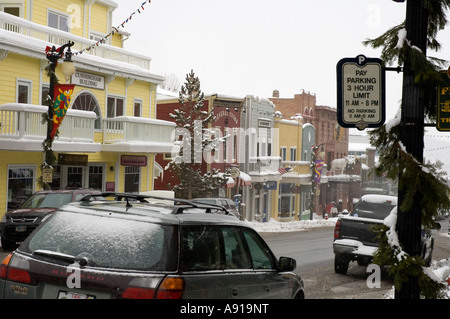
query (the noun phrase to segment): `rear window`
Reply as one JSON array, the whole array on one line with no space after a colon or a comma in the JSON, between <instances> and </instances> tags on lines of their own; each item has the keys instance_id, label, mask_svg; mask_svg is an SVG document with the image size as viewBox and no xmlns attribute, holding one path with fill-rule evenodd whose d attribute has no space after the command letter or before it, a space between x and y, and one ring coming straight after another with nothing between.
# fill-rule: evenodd
<instances>
[{"instance_id":1,"label":"rear window","mask_svg":"<svg viewBox=\"0 0 450 319\"><path fill-rule=\"evenodd\" d=\"M23 204L20 208L42 208L46 207L57 208L64 206L72 201L72 193L37 193L28 198Z\"/></svg>"},{"instance_id":2,"label":"rear window","mask_svg":"<svg viewBox=\"0 0 450 319\"><path fill-rule=\"evenodd\" d=\"M107 268L114 268L132 270L169 271L175 270L174 257L168 252L176 252L174 246L173 227L141 221L79 213L63 212L57 212L33 234L21 250L31 253L37 250L46 250L78 257L87 257L89 261L87 266Z\"/></svg>"},{"instance_id":3,"label":"rear window","mask_svg":"<svg viewBox=\"0 0 450 319\"><path fill-rule=\"evenodd\" d=\"M387 203L374 202L360 201L356 204L353 216L354 215L357 214L358 217L370 218L375 219L385 219L396 205L386 202Z\"/></svg>"}]
</instances>

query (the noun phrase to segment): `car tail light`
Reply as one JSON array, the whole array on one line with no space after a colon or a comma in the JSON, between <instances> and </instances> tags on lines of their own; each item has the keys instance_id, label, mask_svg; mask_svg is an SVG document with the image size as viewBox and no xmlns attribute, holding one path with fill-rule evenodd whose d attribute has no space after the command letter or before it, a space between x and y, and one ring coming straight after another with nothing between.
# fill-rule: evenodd
<instances>
[{"instance_id":1,"label":"car tail light","mask_svg":"<svg viewBox=\"0 0 450 319\"><path fill-rule=\"evenodd\" d=\"M28 271L18 268L13 267L9 267L10 262L13 254L9 254L3 261L0 266L0 278L5 278L5 279L17 282L26 283L31 283L31 278L28 272Z\"/></svg>"},{"instance_id":2,"label":"car tail light","mask_svg":"<svg viewBox=\"0 0 450 319\"><path fill-rule=\"evenodd\" d=\"M336 223L334 231L334 238L338 239L340 234L340 228L341 222L339 219Z\"/></svg>"},{"instance_id":3,"label":"car tail light","mask_svg":"<svg viewBox=\"0 0 450 319\"><path fill-rule=\"evenodd\" d=\"M0 265L0 278L6 279L7 273L8 265L12 256L12 254L9 254L2 262Z\"/></svg>"},{"instance_id":4,"label":"car tail light","mask_svg":"<svg viewBox=\"0 0 450 319\"><path fill-rule=\"evenodd\" d=\"M159 286L158 290L154 288L136 287L128 287L122 294L122 298L133 299L180 299L182 295L184 288L184 280L179 277L166 277Z\"/></svg>"},{"instance_id":5,"label":"car tail light","mask_svg":"<svg viewBox=\"0 0 450 319\"><path fill-rule=\"evenodd\" d=\"M155 295L155 289L144 288L136 287L129 287L123 292L122 296L123 298L132 299L153 299Z\"/></svg>"},{"instance_id":6,"label":"car tail light","mask_svg":"<svg viewBox=\"0 0 450 319\"><path fill-rule=\"evenodd\" d=\"M182 296L184 288L184 281L182 278L178 277L166 277L163 281L159 287L156 295L156 299L180 299Z\"/></svg>"}]
</instances>

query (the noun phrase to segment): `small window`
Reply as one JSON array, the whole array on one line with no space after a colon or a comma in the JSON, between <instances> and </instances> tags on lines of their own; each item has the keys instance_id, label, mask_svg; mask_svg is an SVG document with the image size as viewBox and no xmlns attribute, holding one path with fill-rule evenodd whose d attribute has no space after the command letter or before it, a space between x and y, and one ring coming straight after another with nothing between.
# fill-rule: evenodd
<instances>
[{"instance_id":1,"label":"small window","mask_svg":"<svg viewBox=\"0 0 450 319\"><path fill-rule=\"evenodd\" d=\"M108 97L107 102L107 117L110 118L116 117L125 115L124 114L124 99L119 97Z\"/></svg>"},{"instance_id":2,"label":"small window","mask_svg":"<svg viewBox=\"0 0 450 319\"><path fill-rule=\"evenodd\" d=\"M290 152L290 160L292 161L296 161L297 157L296 151L298 150L294 147L291 147Z\"/></svg>"},{"instance_id":3,"label":"small window","mask_svg":"<svg viewBox=\"0 0 450 319\"><path fill-rule=\"evenodd\" d=\"M47 99L50 90L49 85L45 84L43 84L41 90L41 105L47 105L48 102Z\"/></svg>"},{"instance_id":4,"label":"small window","mask_svg":"<svg viewBox=\"0 0 450 319\"><path fill-rule=\"evenodd\" d=\"M13 15L17 17L21 17L20 13L21 13L20 7L16 7L12 6L10 7L4 7L3 10L6 14L7 13Z\"/></svg>"},{"instance_id":5,"label":"small window","mask_svg":"<svg viewBox=\"0 0 450 319\"><path fill-rule=\"evenodd\" d=\"M137 117L141 117L142 115L142 101L140 100L135 100L134 103L134 116Z\"/></svg>"},{"instance_id":6,"label":"small window","mask_svg":"<svg viewBox=\"0 0 450 319\"><path fill-rule=\"evenodd\" d=\"M282 161L286 161L286 147L281 147L280 150L280 156Z\"/></svg>"},{"instance_id":7,"label":"small window","mask_svg":"<svg viewBox=\"0 0 450 319\"><path fill-rule=\"evenodd\" d=\"M30 81L18 80L17 83L17 102L20 103L31 104L31 83Z\"/></svg>"},{"instance_id":8,"label":"small window","mask_svg":"<svg viewBox=\"0 0 450 319\"><path fill-rule=\"evenodd\" d=\"M48 14L48 23L47 21L48 26L62 31L69 32L69 17L70 16L59 13L53 11L49 11Z\"/></svg>"}]
</instances>

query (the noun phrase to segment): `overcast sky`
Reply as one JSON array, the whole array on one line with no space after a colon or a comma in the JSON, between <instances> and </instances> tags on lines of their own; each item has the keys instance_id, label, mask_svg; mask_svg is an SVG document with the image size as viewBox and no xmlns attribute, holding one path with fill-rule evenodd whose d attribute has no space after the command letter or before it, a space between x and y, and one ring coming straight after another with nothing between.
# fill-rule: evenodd
<instances>
[{"instance_id":1,"label":"overcast sky","mask_svg":"<svg viewBox=\"0 0 450 319\"><path fill-rule=\"evenodd\" d=\"M241 97L252 95L268 99L276 88L280 93L280 97L290 98L304 90L316 94L317 104L336 108L336 65L340 59L362 54L368 57L380 57L380 51L363 46L362 41L368 38L375 38L404 20L406 15L406 3L397 3L391 0L347 0L343 1L327 0L153 0L123 26L132 36L125 42L125 48L152 57L151 70L159 74L175 74L182 83L192 68L200 80L202 89L206 93L218 93ZM392 119L399 108L401 93L402 74L386 71L386 119ZM113 24L119 25L141 6L144 0L115 0L119 6L113 13ZM438 35L444 48L439 52L428 51L428 54L450 60L450 32L448 28ZM425 153L428 157L447 157L450 146L442 150L443 154ZM450 132L445 132L445 141L450 141Z\"/></svg>"},{"instance_id":2,"label":"overcast sky","mask_svg":"<svg viewBox=\"0 0 450 319\"><path fill-rule=\"evenodd\" d=\"M125 27L132 35L125 45L126 49L143 53L152 58L151 70L160 74L175 74L184 82L185 75L192 69L200 79L203 91L207 93L219 93L243 97L249 94L261 97L270 97L274 89L280 90L280 96L288 98L304 90L316 94L317 104L336 107L336 64L340 59L364 54L368 57L379 57L380 53L362 45L363 39L376 37L405 19L406 5L387 0L372 1L352 0L339 1L333 0L226 0L154 0L146 4L140 14L135 14ZM389 109L388 113L394 115L401 95L401 75L390 71L387 77L387 104ZM142 4L143 0L116 0L120 7L114 11L114 23L119 24Z\"/></svg>"}]
</instances>

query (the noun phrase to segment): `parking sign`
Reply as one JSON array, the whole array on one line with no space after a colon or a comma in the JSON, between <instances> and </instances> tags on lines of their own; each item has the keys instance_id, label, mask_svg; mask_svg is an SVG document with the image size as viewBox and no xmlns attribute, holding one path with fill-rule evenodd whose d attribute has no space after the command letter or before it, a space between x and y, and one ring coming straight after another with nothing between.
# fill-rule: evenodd
<instances>
[{"instance_id":1,"label":"parking sign","mask_svg":"<svg viewBox=\"0 0 450 319\"><path fill-rule=\"evenodd\" d=\"M357 128L361 130L370 127L379 127L383 125L385 120L385 71L382 65L382 60L377 58L368 58L363 55L359 55L354 58L345 58L340 60L337 65L337 119L340 126L348 128Z\"/></svg>"}]
</instances>

